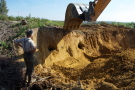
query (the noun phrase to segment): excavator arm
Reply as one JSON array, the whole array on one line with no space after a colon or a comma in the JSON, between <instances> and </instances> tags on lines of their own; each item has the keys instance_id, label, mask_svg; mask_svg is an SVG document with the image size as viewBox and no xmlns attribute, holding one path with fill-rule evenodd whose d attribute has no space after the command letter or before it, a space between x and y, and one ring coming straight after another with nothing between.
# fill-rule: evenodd
<instances>
[{"instance_id":1,"label":"excavator arm","mask_svg":"<svg viewBox=\"0 0 135 90\"><path fill-rule=\"evenodd\" d=\"M97 19L109 3L111 0L96 0L92 2L89 2L89 4L75 3L70 3L67 8L66 12L64 25L63 29L72 30L80 29L79 28L80 26L83 21L88 21L88 22L92 21L96 21Z\"/></svg>"}]
</instances>

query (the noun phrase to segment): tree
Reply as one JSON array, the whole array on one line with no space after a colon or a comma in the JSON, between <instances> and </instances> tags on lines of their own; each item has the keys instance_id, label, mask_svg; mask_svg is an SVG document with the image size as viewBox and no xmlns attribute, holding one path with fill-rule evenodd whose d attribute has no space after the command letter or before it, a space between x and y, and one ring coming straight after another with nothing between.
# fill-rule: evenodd
<instances>
[{"instance_id":1,"label":"tree","mask_svg":"<svg viewBox=\"0 0 135 90\"><path fill-rule=\"evenodd\" d=\"M0 15L7 15L8 11L6 4L6 1L4 0L0 0Z\"/></svg>"}]
</instances>

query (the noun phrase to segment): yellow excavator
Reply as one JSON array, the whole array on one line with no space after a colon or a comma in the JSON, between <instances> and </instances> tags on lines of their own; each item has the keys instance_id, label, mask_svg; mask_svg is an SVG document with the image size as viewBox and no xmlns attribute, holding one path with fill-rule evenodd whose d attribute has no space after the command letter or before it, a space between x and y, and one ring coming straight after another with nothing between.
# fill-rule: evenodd
<instances>
[{"instance_id":1,"label":"yellow excavator","mask_svg":"<svg viewBox=\"0 0 135 90\"><path fill-rule=\"evenodd\" d=\"M77 3L70 3L67 8L66 12L64 25L63 29L70 30L75 30L79 29L80 26L83 21L89 21L87 22L96 21L99 16L103 11L109 3L111 0L93 0L95 1L90 1L89 4Z\"/></svg>"}]
</instances>

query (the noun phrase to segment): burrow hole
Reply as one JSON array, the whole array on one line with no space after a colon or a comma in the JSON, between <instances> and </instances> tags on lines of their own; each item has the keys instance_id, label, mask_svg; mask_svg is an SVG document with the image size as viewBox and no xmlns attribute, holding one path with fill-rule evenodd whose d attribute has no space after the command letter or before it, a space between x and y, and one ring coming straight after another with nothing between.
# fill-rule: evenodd
<instances>
[{"instance_id":1,"label":"burrow hole","mask_svg":"<svg viewBox=\"0 0 135 90\"><path fill-rule=\"evenodd\" d=\"M48 51L51 52L57 49L57 46L51 45L48 46Z\"/></svg>"},{"instance_id":2,"label":"burrow hole","mask_svg":"<svg viewBox=\"0 0 135 90\"><path fill-rule=\"evenodd\" d=\"M84 45L84 44L80 42L78 45L78 48L83 50L85 46Z\"/></svg>"}]
</instances>

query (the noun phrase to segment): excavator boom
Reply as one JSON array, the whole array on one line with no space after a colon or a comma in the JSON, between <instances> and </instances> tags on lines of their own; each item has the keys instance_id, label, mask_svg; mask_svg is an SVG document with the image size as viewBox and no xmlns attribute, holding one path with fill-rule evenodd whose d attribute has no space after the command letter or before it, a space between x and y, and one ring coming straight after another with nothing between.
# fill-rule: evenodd
<instances>
[{"instance_id":1,"label":"excavator boom","mask_svg":"<svg viewBox=\"0 0 135 90\"><path fill-rule=\"evenodd\" d=\"M83 21L88 21L88 22L92 21L96 21L97 19L109 3L111 0L96 0L92 2L89 2L89 4L77 3L70 3L67 8L66 12L64 25L63 29L72 30L80 29L79 28L80 26Z\"/></svg>"}]
</instances>

